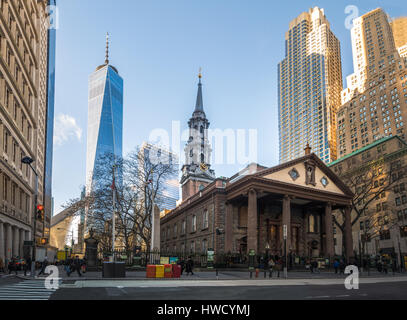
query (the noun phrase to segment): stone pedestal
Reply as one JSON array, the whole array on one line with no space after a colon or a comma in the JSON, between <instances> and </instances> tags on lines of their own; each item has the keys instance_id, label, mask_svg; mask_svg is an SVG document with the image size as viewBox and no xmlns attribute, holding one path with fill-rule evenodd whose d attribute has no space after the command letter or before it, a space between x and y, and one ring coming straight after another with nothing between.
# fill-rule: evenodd
<instances>
[{"instance_id":1,"label":"stone pedestal","mask_svg":"<svg viewBox=\"0 0 407 320\"><path fill-rule=\"evenodd\" d=\"M98 244L98 240L93 237L93 233L91 230L90 235L90 237L85 240L85 256L87 265L87 269L90 271L97 270L97 256Z\"/></svg>"}]
</instances>

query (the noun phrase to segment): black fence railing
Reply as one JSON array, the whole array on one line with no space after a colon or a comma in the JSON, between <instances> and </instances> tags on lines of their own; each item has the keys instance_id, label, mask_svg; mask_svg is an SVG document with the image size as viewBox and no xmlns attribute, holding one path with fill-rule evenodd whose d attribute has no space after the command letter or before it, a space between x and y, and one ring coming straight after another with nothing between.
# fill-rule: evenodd
<instances>
[{"instance_id":1,"label":"black fence railing","mask_svg":"<svg viewBox=\"0 0 407 320\"><path fill-rule=\"evenodd\" d=\"M205 268L209 266L217 268L230 268L235 269L252 267L262 269L269 269L269 262L272 258L274 263L285 264L284 257L268 255L257 255L253 256L243 253L216 253L208 257L208 252L175 252L163 251L159 252L155 251L137 251L115 250L114 255L116 261L121 261L125 262L127 266L141 267L145 267L149 264L154 264L177 263L180 261L186 261L190 258L193 260L195 268ZM333 269L333 264L335 260L341 261L345 261L345 258L340 256L328 257L309 257L305 256L287 255L287 266L289 270L294 270L309 269L311 265L316 262L321 269ZM113 256L112 252L106 251L98 251L98 259L100 264L104 261L108 261Z\"/></svg>"}]
</instances>

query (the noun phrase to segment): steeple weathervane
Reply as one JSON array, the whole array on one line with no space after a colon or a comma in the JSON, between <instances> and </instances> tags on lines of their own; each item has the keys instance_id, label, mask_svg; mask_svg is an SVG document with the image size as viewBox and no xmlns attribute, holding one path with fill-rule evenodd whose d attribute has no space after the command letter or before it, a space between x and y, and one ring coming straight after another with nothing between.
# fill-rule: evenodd
<instances>
[{"instance_id":1,"label":"steeple weathervane","mask_svg":"<svg viewBox=\"0 0 407 320\"><path fill-rule=\"evenodd\" d=\"M107 31L106 38L106 54L105 63L106 65L109 64L109 34Z\"/></svg>"}]
</instances>

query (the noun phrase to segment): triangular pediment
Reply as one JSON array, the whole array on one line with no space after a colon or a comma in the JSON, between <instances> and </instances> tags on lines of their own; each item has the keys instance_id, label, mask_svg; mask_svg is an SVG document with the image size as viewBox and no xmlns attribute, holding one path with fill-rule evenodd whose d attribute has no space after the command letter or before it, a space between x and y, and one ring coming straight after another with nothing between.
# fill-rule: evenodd
<instances>
[{"instance_id":1,"label":"triangular pediment","mask_svg":"<svg viewBox=\"0 0 407 320\"><path fill-rule=\"evenodd\" d=\"M352 192L316 155L313 154L261 171L256 176L266 179L285 183L307 188L344 195L352 195Z\"/></svg>"}]
</instances>

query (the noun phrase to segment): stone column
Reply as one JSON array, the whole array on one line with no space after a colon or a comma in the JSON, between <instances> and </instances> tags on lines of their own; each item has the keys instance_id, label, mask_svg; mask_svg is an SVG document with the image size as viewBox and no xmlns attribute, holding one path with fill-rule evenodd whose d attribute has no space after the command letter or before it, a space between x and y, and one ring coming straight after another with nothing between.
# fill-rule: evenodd
<instances>
[{"instance_id":1,"label":"stone column","mask_svg":"<svg viewBox=\"0 0 407 320\"><path fill-rule=\"evenodd\" d=\"M160 248L160 229L161 231L160 224L160 212L159 208L155 205L154 204L153 213L153 224L152 237L151 250L157 249L159 252Z\"/></svg>"},{"instance_id":2,"label":"stone column","mask_svg":"<svg viewBox=\"0 0 407 320\"><path fill-rule=\"evenodd\" d=\"M353 257L353 243L352 234L351 215L351 208L352 207L348 206L345 209L345 224L344 228L345 232L345 249L347 261L350 262L350 258Z\"/></svg>"},{"instance_id":3,"label":"stone column","mask_svg":"<svg viewBox=\"0 0 407 320\"><path fill-rule=\"evenodd\" d=\"M3 261L4 263L5 257L5 240L4 229L4 225L2 221L0 221L0 257Z\"/></svg>"},{"instance_id":4,"label":"stone column","mask_svg":"<svg viewBox=\"0 0 407 320\"><path fill-rule=\"evenodd\" d=\"M233 250L233 205L227 201L226 206L225 227L225 252L232 252Z\"/></svg>"},{"instance_id":5,"label":"stone column","mask_svg":"<svg viewBox=\"0 0 407 320\"><path fill-rule=\"evenodd\" d=\"M19 231L18 227L14 227L13 234L13 256L18 256L19 254Z\"/></svg>"},{"instance_id":6,"label":"stone column","mask_svg":"<svg viewBox=\"0 0 407 320\"><path fill-rule=\"evenodd\" d=\"M12 228L10 224L7 224L6 227L6 248L5 246L6 252L6 258L11 259L12 255Z\"/></svg>"},{"instance_id":7,"label":"stone column","mask_svg":"<svg viewBox=\"0 0 407 320\"><path fill-rule=\"evenodd\" d=\"M250 189L248 195L248 218L247 241L247 246L248 252L252 249L257 253L258 249L257 244L258 244L257 229L257 195L256 190L252 189Z\"/></svg>"},{"instance_id":8,"label":"stone column","mask_svg":"<svg viewBox=\"0 0 407 320\"><path fill-rule=\"evenodd\" d=\"M286 195L283 199L282 218L282 228L283 236L282 251L284 254L284 225L288 226L287 227L287 239L286 244L287 254L289 253L291 246L291 212L290 201L290 197Z\"/></svg>"},{"instance_id":9,"label":"stone column","mask_svg":"<svg viewBox=\"0 0 407 320\"><path fill-rule=\"evenodd\" d=\"M332 220L333 222L332 215L332 205L331 203L327 203L325 207L325 234L326 236L325 241L325 245L326 253L325 251L326 256L331 257L335 256L334 255L334 238Z\"/></svg>"},{"instance_id":10,"label":"stone column","mask_svg":"<svg viewBox=\"0 0 407 320\"><path fill-rule=\"evenodd\" d=\"M24 249L23 248L24 245L25 231L24 229L20 229L19 232L19 249L20 253L19 256L22 257L23 257L24 253Z\"/></svg>"}]
</instances>

